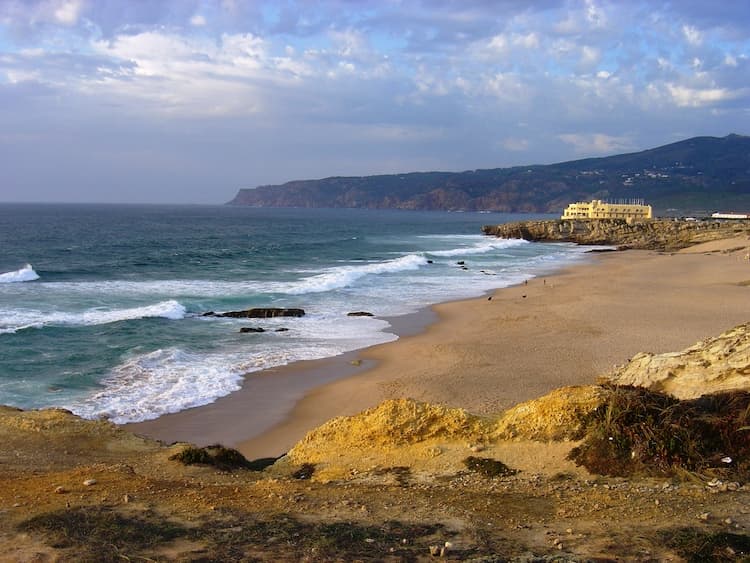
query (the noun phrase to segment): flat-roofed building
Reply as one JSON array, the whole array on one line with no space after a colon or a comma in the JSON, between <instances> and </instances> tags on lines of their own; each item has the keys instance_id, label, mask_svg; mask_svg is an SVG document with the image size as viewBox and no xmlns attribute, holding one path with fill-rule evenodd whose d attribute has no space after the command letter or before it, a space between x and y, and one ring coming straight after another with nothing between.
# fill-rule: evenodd
<instances>
[{"instance_id":1,"label":"flat-roofed building","mask_svg":"<svg viewBox=\"0 0 750 563\"><path fill-rule=\"evenodd\" d=\"M649 205L645 205L643 200L639 199L613 203L605 202L596 199L589 202L578 202L568 205L561 218L564 220L580 219L623 219L631 221L652 219L652 207Z\"/></svg>"},{"instance_id":2,"label":"flat-roofed building","mask_svg":"<svg viewBox=\"0 0 750 563\"><path fill-rule=\"evenodd\" d=\"M728 213L716 212L711 215L712 218L717 219L738 219L743 220L750 219L750 214L744 213Z\"/></svg>"}]
</instances>

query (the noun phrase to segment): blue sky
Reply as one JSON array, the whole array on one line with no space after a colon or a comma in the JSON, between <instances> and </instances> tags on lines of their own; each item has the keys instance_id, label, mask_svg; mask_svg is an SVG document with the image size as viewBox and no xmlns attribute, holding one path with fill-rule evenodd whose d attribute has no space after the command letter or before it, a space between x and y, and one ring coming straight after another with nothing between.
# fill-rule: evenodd
<instances>
[{"instance_id":1,"label":"blue sky","mask_svg":"<svg viewBox=\"0 0 750 563\"><path fill-rule=\"evenodd\" d=\"M553 162L645 149L696 135L750 134L750 5L747 0L650 2L586 0L279 1L221 0L0 0L0 201L225 203L240 188L304 178L433 170L461 170Z\"/></svg>"}]
</instances>

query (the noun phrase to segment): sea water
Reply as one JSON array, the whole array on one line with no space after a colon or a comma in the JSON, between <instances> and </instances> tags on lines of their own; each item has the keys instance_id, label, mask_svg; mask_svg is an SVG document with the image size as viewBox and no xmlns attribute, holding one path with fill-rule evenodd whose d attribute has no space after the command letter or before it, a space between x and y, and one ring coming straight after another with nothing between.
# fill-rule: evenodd
<instances>
[{"instance_id":1,"label":"sea water","mask_svg":"<svg viewBox=\"0 0 750 563\"><path fill-rule=\"evenodd\" d=\"M140 421L208 403L239 388L243 380L264 369L301 360L323 358L397 339L387 319L416 312L430 304L481 295L492 289L508 286L584 259L584 249L571 244L540 244L482 236L481 227L530 217L518 215L370 210L272 209L219 206L138 206L1 204L0 209L0 403L25 408L62 407L88 418L106 417L117 423ZM202 316L206 311L225 312L255 307L296 307L307 313L299 318L242 319ZM265 332L239 333L242 327L262 328ZM375 316L346 316L353 311L369 311Z\"/></svg>"}]
</instances>

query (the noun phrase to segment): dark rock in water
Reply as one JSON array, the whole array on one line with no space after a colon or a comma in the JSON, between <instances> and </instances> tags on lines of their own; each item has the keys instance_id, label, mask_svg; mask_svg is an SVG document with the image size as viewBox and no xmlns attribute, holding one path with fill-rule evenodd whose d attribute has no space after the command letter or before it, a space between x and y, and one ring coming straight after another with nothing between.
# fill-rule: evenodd
<instances>
[{"instance_id":1,"label":"dark rock in water","mask_svg":"<svg viewBox=\"0 0 750 563\"><path fill-rule=\"evenodd\" d=\"M260 327L241 327L239 331L241 333L262 333L266 330Z\"/></svg>"},{"instance_id":2,"label":"dark rock in water","mask_svg":"<svg viewBox=\"0 0 750 563\"><path fill-rule=\"evenodd\" d=\"M352 317L370 317L374 316L373 313L368 312L364 311L358 311L356 312L350 312L346 315Z\"/></svg>"},{"instance_id":3,"label":"dark rock in water","mask_svg":"<svg viewBox=\"0 0 750 563\"><path fill-rule=\"evenodd\" d=\"M210 316L236 318L262 318L285 317L301 317L305 315L305 310L297 308L251 308L251 309L240 311L231 311L223 313L216 313L212 312L204 313L204 316Z\"/></svg>"},{"instance_id":4,"label":"dark rock in water","mask_svg":"<svg viewBox=\"0 0 750 563\"><path fill-rule=\"evenodd\" d=\"M433 260L427 260L428 265L429 264L433 264Z\"/></svg>"},{"instance_id":5,"label":"dark rock in water","mask_svg":"<svg viewBox=\"0 0 750 563\"><path fill-rule=\"evenodd\" d=\"M465 261L457 261L456 264L459 265L463 266L465 263Z\"/></svg>"},{"instance_id":6,"label":"dark rock in water","mask_svg":"<svg viewBox=\"0 0 750 563\"><path fill-rule=\"evenodd\" d=\"M281 327L276 329L275 328L275 332L285 332L289 331L289 329L285 327Z\"/></svg>"}]
</instances>

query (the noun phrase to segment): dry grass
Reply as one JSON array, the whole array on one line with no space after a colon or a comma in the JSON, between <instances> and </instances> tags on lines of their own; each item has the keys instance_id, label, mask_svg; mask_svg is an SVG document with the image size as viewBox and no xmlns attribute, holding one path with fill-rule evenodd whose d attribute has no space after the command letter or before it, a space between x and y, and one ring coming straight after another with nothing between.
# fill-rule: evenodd
<instances>
[{"instance_id":1,"label":"dry grass","mask_svg":"<svg viewBox=\"0 0 750 563\"><path fill-rule=\"evenodd\" d=\"M596 473L607 475L624 476L639 473L657 475L672 475L686 471L710 475L732 475L738 480L745 480L750 473L750 392L726 392L682 401L663 394L637 387L611 386L608 400L589 415L583 443L571 452L570 459Z\"/></svg>"}]
</instances>

